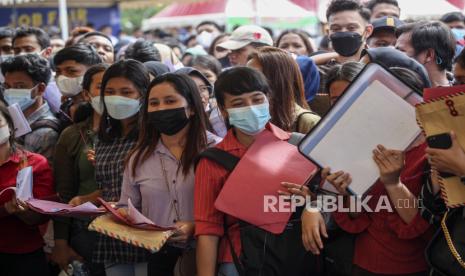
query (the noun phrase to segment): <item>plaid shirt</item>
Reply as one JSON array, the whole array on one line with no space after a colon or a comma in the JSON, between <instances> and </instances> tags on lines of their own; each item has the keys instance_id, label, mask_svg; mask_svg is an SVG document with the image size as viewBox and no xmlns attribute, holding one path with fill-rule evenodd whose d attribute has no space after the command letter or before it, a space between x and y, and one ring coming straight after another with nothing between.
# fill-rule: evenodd
<instances>
[{"instance_id":1,"label":"plaid shirt","mask_svg":"<svg viewBox=\"0 0 465 276\"><path fill-rule=\"evenodd\" d=\"M95 163L96 181L98 186L102 191L102 196L104 200L112 202L119 201L121 193L125 159L130 150L135 146L135 140L131 140L119 138L109 143L99 141L96 146L95 150L96 152ZM98 263L137 263L146 261L147 251L141 248L135 247L121 241L102 235L98 234L98 240L93 255L93 260Z\"/></svg>"}]
</instances>

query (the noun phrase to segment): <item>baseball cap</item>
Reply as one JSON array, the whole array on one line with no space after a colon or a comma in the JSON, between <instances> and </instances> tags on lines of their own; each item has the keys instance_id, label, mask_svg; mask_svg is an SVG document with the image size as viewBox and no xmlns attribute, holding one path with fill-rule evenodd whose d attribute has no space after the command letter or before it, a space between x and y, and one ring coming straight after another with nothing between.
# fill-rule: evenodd
<instances>
[{"instance_id":1,"label":"baseball cap","mask_svg":"<svg viewBox=\"0 0 465 276\"><path fill-rule=\"evenodd\" d=\"M386 16L382 17L372 21L371 23L373 26L373 33L374 33L380 30L392 30L394 33L396 29L402 25L403 25L403 22L396 17L389 16Z\"/></svg>"},{"instance_id":2,"label":"baseball cap","mask_svg":"<svg viewBox=\"0 0 465 276\"><path fill-rule=\"evenodd\" d=\"M224 42L217 45L217 47L224 48L230 50L236 50L244 47L252 43L260 43L265 44L269 46L273 46L273 41L269 33L265 29L255 25L245 25L238 28L232 32L228 40Z\"/></svg>"}]
</instances>

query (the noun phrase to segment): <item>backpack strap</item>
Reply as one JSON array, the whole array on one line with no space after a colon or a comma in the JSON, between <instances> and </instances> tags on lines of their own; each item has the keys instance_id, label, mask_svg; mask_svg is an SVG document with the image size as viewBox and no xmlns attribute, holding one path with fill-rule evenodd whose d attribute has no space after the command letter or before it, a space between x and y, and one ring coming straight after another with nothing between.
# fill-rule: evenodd
<instances>
[{"instance_id":1,"label":"backpack strap","mask_svg":"<svg viewBox=\"0 0 465 276\"><path fill-rule=\"evenodd\" d=\"M312 111L307 111L300 113L297 117L295 123L295 127L296 131L297 131L301 130L299 129L301 120L303 116L303 115L307 114L318 115L318 114Z\"/></svg>"},{"instance_id":2,"label":"backpack strap","mask_svg":"<svg viewBox=\"0 0 465 276\"><path fill-rule=\"evenodd\" d=\"M240 158L237 157L223 150L216 148L212 147L214 148L209 148L199 154L195 163L197 168L198 161L199 162L202 158L206 158L218 164L230 172L234 170L240 159Z\"/></svg>"},{"instance_id":3,"label":"backpack strap","mask_svg":"<svg viewBox=\"0 0 465 276\"><path fill-rule=\"evenodd\" d=\"M32 131L34 131L38 129L45 128L50 128L54 130L59 133L61 127L59 122L55 120L51 119L42 119L37 121L36 121L30 125Z\"/></svg>"}]
</instances>

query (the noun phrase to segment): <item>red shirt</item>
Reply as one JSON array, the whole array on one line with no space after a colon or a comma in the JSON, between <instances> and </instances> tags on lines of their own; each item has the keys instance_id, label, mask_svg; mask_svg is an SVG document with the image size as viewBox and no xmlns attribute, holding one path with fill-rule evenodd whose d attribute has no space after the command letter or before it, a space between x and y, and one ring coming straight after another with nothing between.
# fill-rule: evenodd
<instances>
[{"instance_id":1,"label":"red shirt","mask_svg":"<svg viewBox=\"0 0 465 276\"><path fill-rule=\"evenodd\" d=\"M54 195L52 172L46 158L41 155L24 151L19 154L13 154L4 164L0 165L0 191L6 188L16 186L16 179L20 166L21 156L26 155L28 162L27 166L32 166L33 172L33 195L36 199ZM29 253L39 249L43 246L43 239L40 233L37 225L31 227L14 215L8 215L0 218L0 253L15 253L13 254ZM6 202L10 201L15 192L7 191L0 196L0 206L3 206Z\"/></svg>"},{"instance_id":2,"label":"red shirt","mask_svg":"<svg viewBox=\"0 0 465 276\"><path fill-rule=\"evenodd\" d=\"M421 217L420 213L407 225L395 211L394 203L390 201L393 212L388 212L385 208L379 212L362 213L355 219L349 218L348 213L333 213L333 217L342 229L350 233L358 234L356 239L355 246L354 264L373 273L386 274L408 274L426 271L428 267L424 255L425 248L431 236L430 224ZM422 186L425 166L426 162L424 157L426 145L422 144L406 152L405 166L401 174L401 182L409 189L411 193L418 197ZM378 181L369 193L372 197L367 205L374 211L381 196L388 196L382 182Z\"/></svg>"},{"instance_id":3,"label":"red shirt","mask_svg":"<svg viewBox=\"0 0 465 276\"><path fill-rule=\"evenodd\" d=\"M218 258L219 263L233 262L228 242L224 234L224 216L226 216L226 222L228 226L228 232L233 244L234 250L238 256L240 256L241 248L240 236L238 220L235 218L223 213L215 208L214 203L222 188L230 172L229 172L221 166L214 162L204 158L199 163L196 170L195 177L194 204L195 236L206 235L217 236L221 237ZM234 134L231 128L221 143L219 143L216 147L240 158L246 153L247 148L238 141ZM273 132L274 135L282 140L289 140L289 134L271 124L267 124L267 129Z\"/></svg>"}]
</instances>

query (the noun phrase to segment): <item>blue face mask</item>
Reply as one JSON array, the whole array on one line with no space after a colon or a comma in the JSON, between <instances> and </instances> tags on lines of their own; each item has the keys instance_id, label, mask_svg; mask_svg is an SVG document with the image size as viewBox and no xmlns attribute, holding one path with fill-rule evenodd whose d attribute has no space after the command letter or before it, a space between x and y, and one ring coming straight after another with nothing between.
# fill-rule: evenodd
<instances>
[{"instance_id":1,"label":"blue face mask","mask_svg":"<svg viewBox=\"0 0 465 276\"><path fill-rule=\"evenodd\" d=\"M33 89L6 89L4 92L4 97L8 105L12 105L16 103L20 106L21 110L24 111L35 103L36 99L35 98L31 98L31 90Z\"/></svg>"},{"instance_id":2,"label":"blue face mask","mask_svg":"<svg viewBox=\"0 0 465 276\"><path fill-rule=\"evenodd\" d=\"M271 118L269 110L269 104L270 103L266 102L262 104L237 108L226 109L229 115L229 123L238 129L246 134L251 135L255 135L259 133L264 130L265 126Z\"/></svg>"},{"instance_id":3,"label":"blue face mask","mask_svg":"<svg viewBox=\"0 0 465 276\"><path fill-rule=\"evenodd\" d=\"M454 37L457 39L455 40L460 40L464 39L465 35L465 29L452 28L451 30L454 35Z\"/></svg>"},{"instance_id":4,"label":"blue face mask","mask_svg":"<svg viewBox=\"0 0 465 276\"><path fill-rule=\"evenodd\" d=\"M104 100L108 113L111 117L117 120L121 120L129 118L136 114L140 109L141 105L139 99L132 99L127 97L117 96L104 96Z\"/></svg>"}]
</instances>

